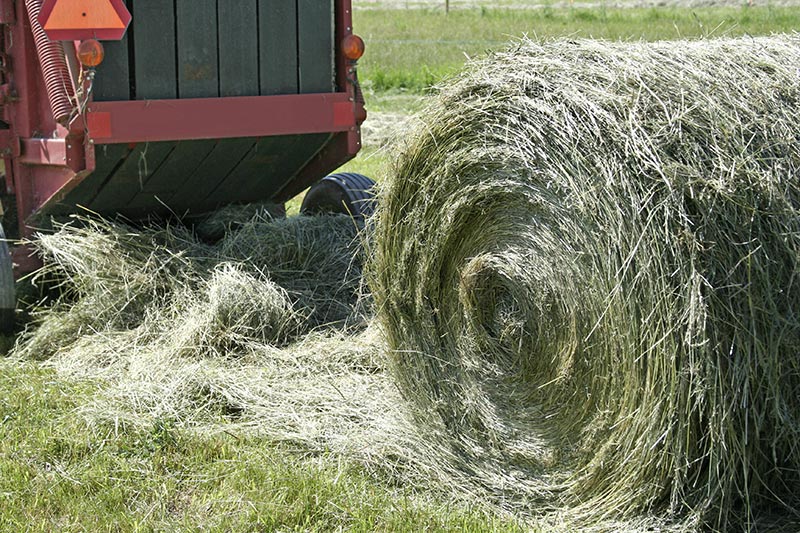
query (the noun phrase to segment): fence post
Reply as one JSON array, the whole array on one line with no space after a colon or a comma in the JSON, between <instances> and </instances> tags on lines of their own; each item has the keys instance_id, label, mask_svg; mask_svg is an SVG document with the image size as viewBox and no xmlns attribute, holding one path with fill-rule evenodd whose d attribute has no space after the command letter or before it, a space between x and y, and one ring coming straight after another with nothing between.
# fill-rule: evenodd
<instances>
[{"instance_id":1,"label":"fence post","mask_svg":"<svg viewBox=\"0 0 800 533\"><path fill-rule=\"evenodd\" d=\"M446 14L450 14L449 13L450 0L445 0L445 6Z\"/></svg>"}]
</instances>

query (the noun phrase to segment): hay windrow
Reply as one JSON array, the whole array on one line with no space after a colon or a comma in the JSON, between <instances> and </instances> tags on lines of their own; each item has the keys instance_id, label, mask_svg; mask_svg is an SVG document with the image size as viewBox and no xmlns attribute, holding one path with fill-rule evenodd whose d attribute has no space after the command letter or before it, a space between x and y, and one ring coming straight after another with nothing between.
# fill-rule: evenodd
<instances>
[{"instance_id":1,"label":"hay windrow","mask_svg":"<svg viewBox=\"0 0 800 533\"><path fill-rule=\"evenodd\" d=\"M656 514L727 530L744 529L770 511L796 518L800 504L800 284L800 37L774 37L646 44L587 41L522 42L506 52L492 54L442 89L439 99L422 114L423 125L401 155L384 196L376 232L371 287L392 354L391 368L404 396L417 406L417 421L440 440L446 460L511 509L565 510L574 527L602 520Z\"/></svg>"}]
</instances>

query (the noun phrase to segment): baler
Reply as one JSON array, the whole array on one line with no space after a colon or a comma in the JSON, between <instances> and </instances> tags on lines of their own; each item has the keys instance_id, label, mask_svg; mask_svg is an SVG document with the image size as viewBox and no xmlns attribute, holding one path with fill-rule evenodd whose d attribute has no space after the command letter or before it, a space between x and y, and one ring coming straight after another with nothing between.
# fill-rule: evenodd
<instances>
[{"instance_id":1,"label":"baler","mask_svg":"<svg viewBox=\"0 0 800 533\"><path fill-rule=\"evenodd\" d=\"M360 124L367 118L356 75L356 62L363 52L363 41L352 33L351 0L0 0L0 101L2 108L0 147L6 167L2 201L4 225L10 236L27 236L45 218L86 210L102 215L122 215L132 220L161 216L192 217L228 204L269 201L282 204L356 155L360 147ZM28 252L2 242L0 255L0 326L6 329L13 323L14 275L33 269ZM336 175L311 197L321 204L363 197L371 182L358 175Z\"/></svg>"}]
</instances>

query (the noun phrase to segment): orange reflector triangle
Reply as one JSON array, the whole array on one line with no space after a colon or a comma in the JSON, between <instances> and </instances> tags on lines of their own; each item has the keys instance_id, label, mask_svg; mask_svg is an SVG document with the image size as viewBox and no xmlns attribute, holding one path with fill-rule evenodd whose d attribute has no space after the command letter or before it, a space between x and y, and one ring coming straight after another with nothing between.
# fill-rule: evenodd
<instances>
[{"instance_id":1,"label":"orange reflector triangle","mask_svg":"<svg viewBox=\"0 0 800 533\"><path fill-rule=\"evenodd\" d=\"M74 40L91 38L113 40L121 39L132 17L121 0L45 0L39 15L39 21L48 36L51 40Z\"/></svg>"}]
</instances>

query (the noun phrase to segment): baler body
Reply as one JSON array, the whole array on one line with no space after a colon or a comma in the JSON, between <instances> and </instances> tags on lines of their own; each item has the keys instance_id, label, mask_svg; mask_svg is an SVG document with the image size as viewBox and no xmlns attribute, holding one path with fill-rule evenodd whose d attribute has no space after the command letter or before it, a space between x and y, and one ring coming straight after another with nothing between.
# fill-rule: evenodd
<instances>
[{"instance_id":1,"label":"baler body","mask_svg":"<svg viewBox=\"0 0 800 533\"><path fill-rule=\"evenodd\" d=\"M265 201L284 202L351 158L360 150L360 124L366 117L355 74L355 63L343 57L338 44L352 32L350 0L127 0L132 21L122 41L105 41L105 58L87 83L85 70L74 72L76 43L62 42L73 88L66 91L74 108L68 120L57 121L45 88L48 71L37 54L30 4L42 0L0 0L4 66L0 88L6 129L0 131L0 144L6 168L6 204L12 198L22 236L28 234L42 215L68 214L83 209L104 215L121 214L132 219L171 214L180 216L200 214L226 204Z\"/></svg>"}]
</instances>

